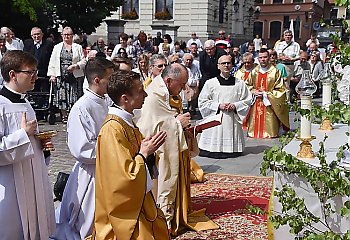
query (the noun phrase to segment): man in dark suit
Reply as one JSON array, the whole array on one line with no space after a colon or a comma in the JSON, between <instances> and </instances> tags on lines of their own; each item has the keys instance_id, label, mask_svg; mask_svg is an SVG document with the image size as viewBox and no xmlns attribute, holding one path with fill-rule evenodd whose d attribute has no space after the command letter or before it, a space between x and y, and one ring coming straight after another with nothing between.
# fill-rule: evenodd
<instances>
[{"instance_id":1,"label":"man in dark suit","mask_svg":"<svg viewBox=\"0 0 350 240\"><path fill-rule=\"evenodd\" d=\"M28 39L24 41L24 51L31 53L38 61L38 78L35 84L34 91L38 91L49 92L49 80L47 76L47 71L50 58L53 49L53 45L52 41L43 38L43 33L41 29L37 27L33 27L31 31L31 35L32 39Z\"/></svg>"},{"instance_id":2,"label":"man in dark suit","mask_svg":"<svg viewBox=\"0 0 350 240\"><path fill-rule=\"evenodd\" d=\"M202 76L199 83L199 89L201 90L203 87L206 80L216 77L220 74L220 71L217 66L219 58L224 55L227 55L226 51L222 49L215 46L215 42L212 40L207 40L204 44L204 51L200 52L199 59L200 69Z\"/></svg>"}]
</instances>

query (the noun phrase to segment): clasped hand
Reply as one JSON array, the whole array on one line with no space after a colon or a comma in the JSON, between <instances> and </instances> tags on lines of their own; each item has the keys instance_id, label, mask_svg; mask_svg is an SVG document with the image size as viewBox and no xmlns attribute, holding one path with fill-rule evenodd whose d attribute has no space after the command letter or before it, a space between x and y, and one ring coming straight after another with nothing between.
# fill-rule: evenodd
<instances>
[{"instance_id":1,"label":"clasped hand","mask_svg":"<svg viewBox=\"0 0 350 240\"><path fill-rule=\"evenodd\" d=\"M188 112L184 114L179 114L176 118L179 122L180 120L180 122L182 126L182 128L185 128L191 125L190 124L191 117L189 112Z\"/></svg>"},{"instance_id":2,"label":"clasped hand","mask_svg":"<svg viewBox=\"0 0 350 240\"><path fill-rule=\"evenodd\" d=\"M229 111L227 112L234 111L236 109L234 104L232 103L223 103L219 104L219 109L222 111Z\"/></svg>"},{"instance_id":3,"label":"clasped hand","mask_svg":"<svg viewBox=\"0 0 350 240\"><path fill-rule=\"evenodd\" d=\"M262 98L263 96L263 92L258 90L252 90L251 93L258 98Z\"/></svg>"}]
</instances>

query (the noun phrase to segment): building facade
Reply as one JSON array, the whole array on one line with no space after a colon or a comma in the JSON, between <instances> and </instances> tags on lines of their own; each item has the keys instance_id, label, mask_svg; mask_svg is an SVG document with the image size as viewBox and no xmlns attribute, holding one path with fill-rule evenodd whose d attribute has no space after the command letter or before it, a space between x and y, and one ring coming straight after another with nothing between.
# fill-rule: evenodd
<instances>
[{"instance_id":1,"label":"building facade","mask_svg":"<svg viewBox=\"0 0 350 240\"><path fill-rule=\"evenodd\" d=\"M214 38L218 37L218 31L221 29L225 30L227 34L232 34L233 37L244 38L247 36L252 37L253 26L253 22L248 19L244 11L253 5L253 0L246 1L240 0L240 6L236 12L233 4L239 0L190 0L126 0L121 8L106 19L104 23L97 30L95 35L106 36L109 42L117 43L119 32L137 35L142 30L155 36L157 32L166 33L170 34L174 38L180 40L188 40L191 36L191 32L196 32L198 37L203 41L209 38Z\"/></svg>"},{"instance_id":2,"label":"building facade","mask_svg":"<svg viewBox=\"0 0 350 240\"><path fill-rule=\"evenodd\" d=\"M292 20L293 22L295 40L301 44L301 47L305 46L306 41L309 39L311 34L317 32L320 27L320 21L323 16L325 6L328 2L324 0L255 0L255 6L254 10L260 13L256 15L256 17L254 24L253 34L259 34L262 38L266 40L269 46L273 46L276 41L281 38L283 31L289 28Z\"/></svg>"}]
</instances>

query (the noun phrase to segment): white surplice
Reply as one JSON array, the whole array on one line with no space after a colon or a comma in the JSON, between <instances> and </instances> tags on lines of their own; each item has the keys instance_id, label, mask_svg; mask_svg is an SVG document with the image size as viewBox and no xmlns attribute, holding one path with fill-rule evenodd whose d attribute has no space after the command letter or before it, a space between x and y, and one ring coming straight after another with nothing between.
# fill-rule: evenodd
<instances>
[{"instance_id":1,"label":"white surplice","mask_svg":"<svg viewBox=\"0 0 350 240\"><path fill-rule=\"evenodd\" d=\"M85 93L73 106L68 117L67 130L67 142L70 152L76 160L75 165L65 188L61 205L59 211L56 211L57 224L57 228L54 239L65 239L70 240L83 239L91 234L94 219L95 199L95 178L96 156L96 144L99 131L108 112L108 108L106 100L88 89Z\"/></svg>"},{"instance_id":2,"label":"white surplice","mask_svg":"<svg viewBox=\"0 0 350 240\"><path fill-rule=\"evenodd\" d=\"M223 115L222 124L218 126L204 130L201 135L199 141L199 148L210 152L231 153L244 151L245 144L242 127L242 123L247 114L248 113L252 97L250 92L242 80L235 78L235 85L221 85L217 77L211 79L207 80L199 96L198 101L199 109L203 117L211 116L218 113L219 104L224 103L234 103L236 110L231 112L223 111Z\"/></svg>"},{"instance_id":3,"label":"white surplice","mask_svg":"<svg viewBox=\"0 0 350 240\"><path fill-rule=\"evenodd\" d=\"M54 216L54 210L52 194L47 167L41 146L41 142L34 136L29 137L25 131L21 126L22 113L26 111L26 117L27 121L36 119L34 110L26 99L26 103L13 103L7 98L0 96L0 134L1 138L0 149L0 232L0 239L9 240L31 240L48 239L54 231L55 227Z\"/></svg>"}]
</instances>

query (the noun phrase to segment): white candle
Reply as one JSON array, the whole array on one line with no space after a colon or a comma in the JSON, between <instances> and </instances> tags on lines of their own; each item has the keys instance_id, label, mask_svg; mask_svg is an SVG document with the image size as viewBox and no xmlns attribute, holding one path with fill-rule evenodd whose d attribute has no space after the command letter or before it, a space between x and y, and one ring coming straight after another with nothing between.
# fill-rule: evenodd
<instances>
[{"instance_id":1,"label":"white candle","mask_svg":"<svg viewBox=\"0 0 350 240\"><path fill-rule=\"evenodd\" d=\"M327 111L329 110L329 106L331 103L331 83L325 83L327 84L323 84L322 97L322 103L323 109L324 107Z\"/></svg>"},{"instance_id":2,"label":"white candle","mask_svg":"<svg viewBox=\"0 0 350 240\"><path fill-rule=\"evenodd\" d=\"M305 116L301 116L300 136L300 138L311 138L311 118L312 117L308 118ZM311 111L311 96L301 96L301 109L310 109Z\"/></svg>"}]
</instances>

